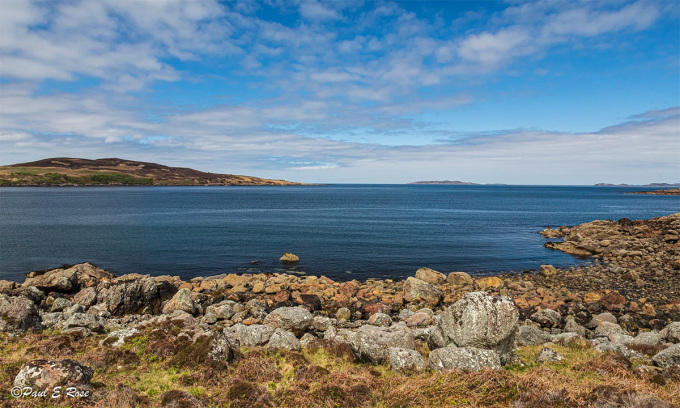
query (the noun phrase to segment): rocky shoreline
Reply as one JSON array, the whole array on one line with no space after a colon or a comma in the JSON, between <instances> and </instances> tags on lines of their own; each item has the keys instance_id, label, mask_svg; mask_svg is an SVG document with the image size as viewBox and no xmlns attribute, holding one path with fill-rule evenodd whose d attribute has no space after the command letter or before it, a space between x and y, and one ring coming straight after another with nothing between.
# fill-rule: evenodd
<instances>
[{"instance_id":1,"label":"rocky shoreline","mask_svg":"<svg viewBox=\"0 0 680 408\"><path fill-rule=\"evenodd\" d=\"M110 388L95 381L126 357L126 352L144 350L137 358L150 358L148 364L164 363L163 367L208 367L212 370L237 370L254 350L283 350L309 359L310 349L345 355L352 361L384 367L394 373L469 373L559 363L565 353L584 348L623 360L629 377L660 388L654 395L661 407L680 402L680 243L680 213L648 220L595 221L577 226L543 230L542 235L552 240L545 247L593 259L586 265L561 270L544 264L539 271L474 278L465 272L442 273L423 267L405 281L379 280L336 282L325 277L272 274L221 275L182 281L179 277L130 274L118 277L89 263L30 273L22 284L0 280L0 335L9 350L28 348L31 336L68 336L68 341L88 343L99 353L118 356L95 370L92 362L58 357L78 357L78 353L47 352L38 360L0 356L0 364L10 372L0 382L9 386L42 388L74 384L92 395L80 402L86 406L115 398ZM275 383L273 392L261 392L257 381L245 381L255 397L220 400L216 393L202 399L181 390L158 401L146 395L148 404L162 406L279 406L292 385ZM346 406L373 406L375 396L364 401ZM539 347L529 361L521 351ZM170 405L183 398L195 405ZM351 386L336 391L348 398ZM236 380L231 377L225 380L230 391ZM18 401L6 394L3 398L9 403Z\"/></svg>"}]
</instances>

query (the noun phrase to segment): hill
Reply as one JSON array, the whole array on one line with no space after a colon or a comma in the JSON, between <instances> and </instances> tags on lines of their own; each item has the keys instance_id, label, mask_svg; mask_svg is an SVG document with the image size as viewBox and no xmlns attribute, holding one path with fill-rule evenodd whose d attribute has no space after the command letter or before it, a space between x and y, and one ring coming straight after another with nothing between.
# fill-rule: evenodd
<instances>
[{"instance_id":1,"label":"hill","mask_svg":"<svg viewBox=\"0 0 680 408\"><path fill-rule=\"evenodd\" d=\"M211 173L188 168L166 166L161 164L112 158L94 160L77 158L52 158L32 162L0 166L0 186L64 186L87 185L172 185L185 186L204 185L225 186L248 185L298 185L303 184L279 180L265 179L251 176Z\"/></svg>"}]
</instances>

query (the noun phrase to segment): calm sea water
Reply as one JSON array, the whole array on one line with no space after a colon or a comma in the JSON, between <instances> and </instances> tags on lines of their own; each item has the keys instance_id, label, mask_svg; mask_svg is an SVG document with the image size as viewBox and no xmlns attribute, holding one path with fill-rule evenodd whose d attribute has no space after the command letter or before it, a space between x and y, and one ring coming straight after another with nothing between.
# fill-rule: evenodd
<instances>
[{"instance_id":1,"label":"calm sea water","mask_svg":"<svg viewBox=\"0 0 680 408\"><path fill-rule=\"evenodd\" d=\"M535 269L543 263L566 266L580 261L570 256L543 248L544 239L537 233L546 226L572 225L597 219L643 219L680 211L680 198L669 196L624 195L639 188L493 186L370 185L331 185L327 186L263 187L148 187L0 188L0 278L23 281L25 272L87 261L118 274L131 273L179 275L183 278L235 272L275 272L284 270L278 259L285 250L299 255L301 259L294 272L304 274L325 275L339 280L378 277L405 278L424 265L441 271L465 271L476 274L502 271Z\"/></svg>"}]
</instances>

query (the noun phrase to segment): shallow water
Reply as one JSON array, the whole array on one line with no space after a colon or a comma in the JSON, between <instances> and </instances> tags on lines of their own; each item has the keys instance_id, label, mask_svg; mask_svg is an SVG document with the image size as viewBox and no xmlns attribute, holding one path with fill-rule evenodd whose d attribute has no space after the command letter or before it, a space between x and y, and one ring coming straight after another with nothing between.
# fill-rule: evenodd
<instances>
[{"instance_id":1,"label":"shallow water","mask_svg":"<svg viewBox=\"0 0 680 408\"><path fill-rule=\"evenodd\" d=\"M597 219L644 219L680 211L680 196L624 195L642 188L605 187L384 185L329 185L323 186L255 187L116 187L0 188L0 278L21 281L25 272L87 261L118 274L139 273L180 275L183 279L232 272L275 272L284 270L278 259L284 251L294 252L302 258L294 272L302 274L326 275L334 279L401 278L412 275L418 267L426 266L442 271L465 271L474 274L502 271L534 269L545 262L564 267L579 261L568 255L543 248L544 239L537 233L546 226L572 225Z\"/></svg>"}]
</instances>

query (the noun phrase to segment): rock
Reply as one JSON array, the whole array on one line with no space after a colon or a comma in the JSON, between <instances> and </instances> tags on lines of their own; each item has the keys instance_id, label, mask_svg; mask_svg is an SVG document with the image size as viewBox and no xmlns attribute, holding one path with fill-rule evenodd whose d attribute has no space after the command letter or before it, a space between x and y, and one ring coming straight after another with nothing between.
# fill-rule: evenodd
<instances>
[{"instance_id":1,"label":"rock","mask_svg":"<svg viewBox=\"0 0 680 408\"><path fill-rule=\"evenodd\" d=\"M313 321L313 316L309 311L301 307L281 307L273 311L266 316L265 323L273 327L282 329L293 332L297 336L301 336L311 325Z\"/></svg>"},{"instance_id":2,"label":"rock","mask_svg":"<svg viewBox=\"0 0 680 408\"><path fill-rule=\"evenodd\" d=\"M336 311L336 319L339 321L346 321L350 320L351 315L351 311L349 309L345 308L341 308Z\"/></svg>"},{"instance_id":3,"label":"rock","mask_svg":"<svg viewBox=\"0 0 680 408\"><path fill-rule=\"evenodd\" d=\"M10 295L14 290L17 286L16 282L4 280L0 279L0 294Z\"/></svg>"},{"instance_id":4,"label":"rock","mask_svg":"<svg viewBox=\"0 0 680 408\"><path fill-rule=\"evenodd\" d=\"M416 278L410 277L404 282L403 292L404 290L404 300L408 302L419 302L429 306L434 307L438 304L443 296L443 291L436 286L435 286Z\"/></svg>"},{"instance_id":5,"label":"rock","mask_svg":"<svg viewBox=\"0 0 680 408\"><path fill-rule=\"evenodd\" d=\"M299 262L299 258L297 255L290 253L286 252L278 259L282 262L287 263L295 263Z\"/></svg>"},{"instance_id":6,"label":"rock","mask_svg":"<svg viewBox=\"0 0 680 408\"><path fill-rule=\"evenodd\" d=\"M410 349L415 349L415 340L412 332L404 327L398 327L386 328L369 325L365 325L360 327L357 331L351 334L348 340L351 348L359 360L372 363L379 363L385 361L387 349L391 347Z\"/></svg>"},{"instance_id":7,"label":"rock","mask_svg":"<svg viewBox=\"0 0 680 408\"><path fill-rule=\"evenodd\" d=\"M530 325L523 325L519 327L519 331L517 337L517 346L526 346L541 345L550 342L552 338L550 334L545 332L538 328Z\"/></svg>"},{"instance_id":8,"label":"rock","mask_svg":"<svg viewBox=\"0 0 680 408\"><path fill-rule=\"evenodd\" d=\"M51 312L59 312L72 306L72 302L69 300L65 298L57 298L53 303L50 309Z\"/></svg>"},{"instance_id":9,"label":"rock","mask_svg":"<svg viewBox=\"0 0 680 408\"><path fill-rule=\"evenodd\" d=\"M334 325L333 324L330 318L323 316L314 316L312 322L312 327L315 331L320 332L324 332Z\"/></svg>"},{"instance_id":10,"label":"rock","mask_svg":"<svg viewBox=\"0 0 680 408\"><path fill-rule=\"evenodd\" d=\"M75 313L66 320L63 325L66 331L72 331L75 329L83 328L93 332L102 332L104 329L104 323L103 319L98 316L92 314L86 313Z\"/></svg>"},{"instance_id":11,"label":"rock","mask_svg":"<svg viewBox=\"0 0 680 408\"><path fill-rule=\"evenodd\" d=\"M415 278L419 279L427 283L437 285L444 283L446 280L446 276L438 271L433 270L429 268L424 267L417 270L416 273Z\"/></svg>"},{"instance_id":12,"label":"rock","mask_svg":"<svg viewBox=\"0 0 680 408\"><path fill-rule=\"evenodd\" d=\"M124 344L126 338L130 337L140 332L140 331L135 328L123 328L109 333L105 339L99 342L99 346L106 345L118 348Z\"/></svg>"},{"instance_id":13,"label":"rock","mask_svg":"<svg viewBox=\"0 0 680 408\"><path fill-rule=\"evenodd\" d=\"M563 360L563 356L559 353L549 348L545 347L536 355L535 361L537 363L546 363L559 362Z\"/></svg>"},{"instance_id":14,"label":"rock","mask_svg":"<svg viewBox=\"0 0 680 408\"><path fill-rule=\"evenodd\" d=\"M209 335L212 336L212 340L210 344L210 351L208 352L208 356L211 360L216 361L231 362L234 358L234 350L237 346L237 340L233 337L232 333L218 332L209 332Z\"/></svg>"},{"instance_id":15,"label":"rock","mask_svg":"<svg viewBox=\"0 0 680 408\"><path fill-rule=\"evenodd\" d=\"M406 321L408 327L425 327L431 325L433 322L433 317L430 312L430 314L422 312L418 312L409 317Z\"/></svg>"},{"instance_id":16,"label":"rock","mask_svg":"<svg viewBox=\"0 0 680 408\"><path fill-rule=\"evenodd\" d=\"M498 289L503 286L503 282L500 278L496 277L485 277L477 279L476 283L478 287L482 290L491 289Z\"/></svg>"},{"instance_id":17,"label":"rock","mask_svg":"<svg viewBox=\"0 0 680 408\"><path fill-rule=\"evenodd\" d=\"M391 347L387 348L387 360L390 368L395 371L404 370L410 370L418 372L425 370L425 361L418 351L410 349Z\"/></svg>"},{"instance_id":18,"label":"rock","mask_svg":"<svg viewBox=\"0 0 680 408\"><path fill-rule=\"evenodd\" d=\"M548 277L554 276L558 273L557 272L556 268L552 265L541 265L539 268L539 274L543 276Z\"/></svg>"},{"instance_id":19,"label":"rock","mask_svg":"<svg viewBox=\"0 0 680 408\"><path fill-rule=\"evenodd\" d=\"M30 329L39 330L41 326L39 313L34 303L28 298L22 296L10 297L0 293L0 331L14 335L22 333Z\"/></svg>"},{"instance_id":20,"label":"rock","mask_svg":"<svg viewBox=\"0 0 680 408\"><path fill-rule=\"evenodd\" d=\"M92 368L80 364L73 360L67 359L65 360L35 360L24 363L14 380L14 387L31 387L35 390L51 389L57 386L83 386L88 384L95 372Z\"/></svg>"},{"instance_id":21,"label":"rock","mask_svg":"<svg viewBox=\"0 0 680 408\"><path fill-rule=\"evenodd\" d=\"M166 287L157 285L155 280L150 277L143 277L139 275L128 275L114 280L111 285L105 284L98 286L98 302L106 305L109 312L113 315L122 315L143 312L152 313L159 309L162 298L171 293L166 293Z\"/></svg>"},{"instance_id":22,"label":"rock","mask_svg":"<svg viewBox=\"0 0 680 408\"><path fill-rule=\"evenodd\" d=\"M46 292L54 292L69 293L75 291L78 287L78 279L76 271L71 269L55 269L53 270L47 271L43 274L27 278L21 287L25 287L34 286Z\"/></svg>"},{"instance_id":23,"label":"rock","mask_svg":"<svg viewBox=\"0 0 680 408\"><path fill-rule=\"evenodd\" d=\"M630 343L641 345L647 345L654 346L660 344L662 340L662 337L660 333L655 331L648 332L640 332Z\"/></svg>"},{"instance_id":24,"label":"rock","mask_svg":"<svg viewBox=\"0 0 680 408\"><path fill-rule=\"evenodd\" d=\"M578 334L580 336L585 337L586 335L586 328L578 324L573 316L568 316L565 323L564 330L565 332L569 332Z\"/></svg>"},{"instance_id":25,"label":"rock","mask_svg":"<svg viewBox=\"0 0 680 408\"><path fill-rule=\"evenodd\" d=\"M73 297L73 303L77 303L81 305L86 308L88 308L95 304L97 300L97 293L95 287L88 287L84 288Z\"/></svg>"},{"instance_id":26,"label":"rock","mask_svg":"<svg viewBox=\"0 0 680 408\"><path fill-rule=\"evenodd\" d=\"M300 342L293 333L279 328L277 328L271 336L269 341L266 346L268 348L282 349L286 349L296 351L301 351L301 346Z\"/></svg>"},{"instance_id":27,"label":"rock","mask_svg":"<svg viewBox=\"0 0 680 408\"><path fill-rule=\"evenodd\" d=\"M183 288L178 290L176 294L169 300L163 308L162 312L165 314L169 314L176 310L180 310L190 314L195 314L197 310L196 304L192 298L192 293L189 289Z\"/></svg>"},{"instance_id":28,"label":"rock","mask_svg":"<svg viewBox=\"0 0 680 408\"><path fill-rule=\"evenodd\" d=\"M404 321L408 320L412 315L413 317L414 312L409 309L402 309L399 313L399 320Z\"/></svg>"},{"instance_id":29,"label":"rock","mask_svg":"<svg viewBox=\"0 0 680 408\"><path fill-rule=\"evenodd\" d=\"M663 329L660 333L662 340L673 343L680 343L680 322L672 322Z\"/></svg>"},{"instance_id":30,"label":"rock","mask_svg":"<svg viewBox=\"0 0 680 408\"><path fill-rule=\"evenodd\" d=\"M655 365L664 368L668 367L675 364L680 365L680 342L660 352L653 356L652 360Z\"/></svg>"},{"instance_id":31,"label":"rock","mask_svg":"<svg viewBox=\"0 0 680 408\"><path fill-rule=\"evenodd\" d=\"M642 354L627 347L623 344L615 342L606 341L595 345L594 350L601 352L612 352L628 359L635 359L640 360L646 358Z\"/></svg>"},{"instance_id":32,"label":"rock","mask_svg":"<svg viewBox=\"0 0 680 408\"><path fill-rule=\"evenodd\" d=\"M241 346L262 346L268 343L275 329L267 325L259 325L257 324L248 326L241 324L237 324L224 331L230 330L229 332L233 333L233 337L238 341Z\"/></svg>"},{"instance_id":33,"label":"rock","mask_svg":"<svg viewBox=\"0 0 680 408\"><path fill-rule=\"evenodd\" d=\"M495 351L468 347L459 348L454 346L449 346L432 351L429 356L429 367L435 371L446 371L454 369L459 369L473 371L479 371L485 369L493 369L498 370L502 367L499 355Z\"/></svg>"},{"instance_id":34,"label":"rock","mask_svg":"<svg viewBox=\"0 0 680 408\"><path fill-rule=\"evenodd\" d=\"M299 340L301 347L306 348L308 348L313 342L317 340L317 337L313 335L310 333L305 333Z\"/></svg>"},{"instance_id":35,"label":"rock","mask_svg":"<svg viewBox=\"0 0 680 408\"><path fill-rule=\"evenodd\" d=\"M63 323L64 321L64 314L61 312L53 312L51 313L46 313L42 314L41 319L41 325L43 329L52 328Z\"/></svg>"},{"instance_id":36,"label":"rock","mask_svg":"<svg viewBox=\"0 0 680 408\"><path fill-rule=\"evenodd\" d=\"M217 320L226 320L231 318L234 314L234 301L226 300L216 304L211 305L206 308L206 315L210 313L214 315Z\"/></svg>"},{"instance_id":37,"label":"rock","mask_svg":"<svg viewBox=\"0 0 680 408\"><path fill-rule=\"evenodd\" d=\"M462 299L456 302L442 313L440 326L444 335L449 338L451 342L460 347L471 347L492 349L497 351L503 363L507 362L515 347L515 340L518 329L519 312L510 298L503 296L490 296L483 292L472 292L464 295Z\"/></svg>"},{"instance_id":38,"label":"rock","mask_svg":"<svg viewBox=\"0 0 680 408\"><path fill-rule=\"evenodd\" d=\"M594 333L596 337L609 337L613 335L620 334L625 334L622 328L618 324L612 323L606 321L602 321L595 329Z\"/></svg>"},{"instance_id":39,"label":"rock","mask_svg":"<svg viewBox=\"0 0 680 408\"><path fill-rule=\"evenodd\" d=\"M474 281L472 277L468 273L464 272L451 272L447 278L447 282L452 285L458 286L471 285Z\"/></svg>"},{"instance_id":40,"label":"rock","mask_svg":"<svg viewBox=\"0 0 680 408\"><path fill-rule=\"evenodd\" d=\"M554 310L550 309L543 309L531 315L531 319L536 322L540 323L542 326L550 328L559 326L561 321L561 317L560 313Z\"/></svg>"},{"instance_id":41,"label":"rock","mask_svg":"<svg viewBox=\"0 0 680 408\"><path fill-rule=\"evenodd\" d=\"M371 315L368 320L369 324L371 324L377 326L381 326L388 327L392 324L392 320L390 316L386 314L382 313L376 313L372 315Z\"/></svg>"},{"instance_id":42,"label":"rock","mask_svg":"<svg viewBox=\"0 0 680 408\"><path fill-rule=\"evenodd\" d=\"M604 312L594 316L588 324L588 328L594 329L595 328L599 326L601 322L608 322L610 323L617 324L617 320L615 316L612 314L608 312Z\"/></svg>"}]
</instances>

